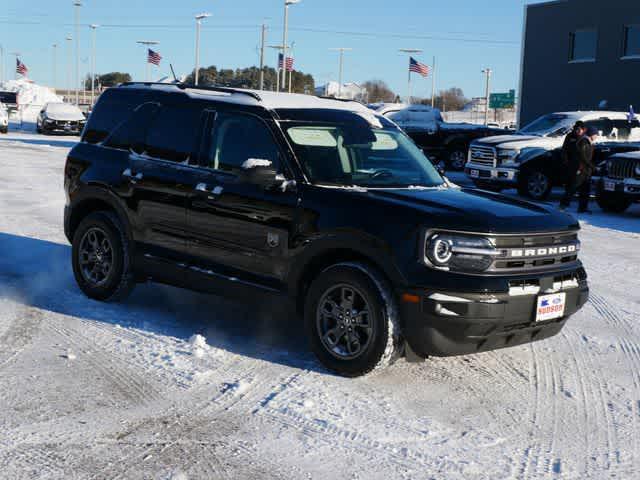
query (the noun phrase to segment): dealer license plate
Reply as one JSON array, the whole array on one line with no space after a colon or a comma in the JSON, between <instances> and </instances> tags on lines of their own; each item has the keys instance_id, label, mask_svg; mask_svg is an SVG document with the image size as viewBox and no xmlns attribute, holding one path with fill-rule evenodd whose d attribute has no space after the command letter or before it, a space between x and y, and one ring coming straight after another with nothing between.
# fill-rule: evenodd
<instances>
[{"instance_id":1,"label":"dealer license plate","mask_svg":"<svg viewBox=\"0 0 640 480\"><path fill-rule=\"evenodd\" d=\"M616 186L615 182L609 181L604 181L604 190L609 191L614 191L616 190Z\"/></svg>"},{"instance_id":2,"label":"dealer license plate","mask_svg":"<svg viewBox=\"0 0 640 480\"><path fill-rule=\"evenodd\" d=\"M477 178L481 175L480 174L479 170L473 169L471 169L469 173L471 178Z\"/></svg>"},{"instance_id":3,"label":"dealer license plate","mask_svg":"<svg viewBox=\"0 0 640 480\"><path fill-rule=\"evenodd\" d=\"M565 316L564 315L566 300L566 293L559 293L539 296L537 299L536 320L538 322L550 320Z\"/></svg>"}]
</instances>

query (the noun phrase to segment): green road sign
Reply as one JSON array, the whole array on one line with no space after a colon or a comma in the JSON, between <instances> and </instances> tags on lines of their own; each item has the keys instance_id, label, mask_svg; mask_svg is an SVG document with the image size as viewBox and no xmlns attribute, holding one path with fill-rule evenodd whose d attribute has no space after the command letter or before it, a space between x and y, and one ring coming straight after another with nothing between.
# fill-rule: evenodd
<instances>
[{"instance_id":1,"label":"green road sign","mask_svg":"<svg viewBox=\"0 0 640 480\"><path fill-rule=\"evenodd\" d=\"M490 108L494 109L507 108L513 108L515 105L515 90L511 90L507 93L495 93L490 95Z\"/></svg>"}]
</instances>

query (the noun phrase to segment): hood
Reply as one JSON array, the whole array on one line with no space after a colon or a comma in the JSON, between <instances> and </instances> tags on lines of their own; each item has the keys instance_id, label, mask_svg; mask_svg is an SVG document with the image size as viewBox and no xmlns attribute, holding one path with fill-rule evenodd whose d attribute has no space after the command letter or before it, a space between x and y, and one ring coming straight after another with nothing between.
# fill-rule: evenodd
<instances>
[{"instance_id":1,"label":"hood","mask_svg":"<svg viewBox=\"0 0 640 480\"><path fill-rule=\"evenodd\" d=\"M437 227L476 232L501 233L528 233L562 231L579 228L577 221L570 215L548 207L490 192L473 189L464 189L453 188L425 190L414 189L404 190L369 190L366 194L386 202L393 202L416 210L425 215L425 224Z\"/></svg>"},{"instance_id":2,"label":"hood","mask_svg":"<svg viewBox=\"0 0 640 480\"><path fill-rule=\"evenodd\" d=\"M562 145L564 138L563 136L555 137L547 137L520 135L501 135L499 136L495 136L483 138L476 141L476 142L501 148L514 149L519 149L537 147L548 148L552 149Z\"/></svg>"},{"instance_id":3,"label":"hood","mask_svg":"<svg viewBox=\"0 0 640 480\"><path fill-rule=\"evenodd\" d=\"M85 120L84 115L80 112L46 112L46 117L52 120L61 121L74 121Z\"/></svg>"}]
</instances>

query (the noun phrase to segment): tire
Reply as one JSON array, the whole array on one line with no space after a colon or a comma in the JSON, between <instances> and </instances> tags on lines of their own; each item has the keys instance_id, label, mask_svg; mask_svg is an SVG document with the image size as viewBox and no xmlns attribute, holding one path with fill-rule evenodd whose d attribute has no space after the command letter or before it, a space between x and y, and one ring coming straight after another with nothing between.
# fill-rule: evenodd
<instances>
[{"instance_id":1,"label":"tire","mask_svg":"<svg viewBox=\"0 0 640 480\"><path fill-rule=\"evenodd\" d=\"M536 169L530 169L522 173L518 187L518 191L520 195L528 197L535 200L545 200L550 195L552 188L552 180L546 172Z\"/></svg>"},{"instance_id":2,"label":"tire","mask_svg":"<svg viewBox=\"0 0 640 480\"><path fill-rule=\"evenodd\" d=\"M42 128L37 124L36 127L36 131L38 134L42 134L43 132Z\"/></svg>"},{"instance_id":3,"label":"tire","mask_svg":"<svg viewBox=\"0 0 640 480\"><path fill-rule=\"evenodd\" d=\"M601 209L606 212L617 213L621 213L627 210L632 203L632 200L620 193L612 192L606 192L600 187L596 196L596 200Z\"/></svg>"},{"instance_id":4,"label":"tire","mask_svg":"<svg viewBox=\"0 0 640 480\"><path fill-rule=\"evenodd\" d=\"M402 341L398 316L398 309L387 281L369 266L359 263L340 263L327 268L312 282L306 297L304 313L306 333L312 350L323 365L330 370L347 377L357 377L388 366L402 354ZM369 315L353 315L354 311L361 312L367 311ZM336 298L346 299L343 304L337 305ZM347 319L349 309L352 315Z\"/></svg>"},{"instance_id":5,"label":"tire","mask_svg":"<svg viewBox=\"0 0 640 480\"><path fill-rule=\"evenodd\" d=\"M72 264L75 278L78 285L85 295L93 299L101 301L117 301L126 298L131 291L135 283L131 262L130 245L121 223L114 213L106 211L98 211L90 214L82 220L73 237L72 248ZM86 253L93 248L94 252L93 256ZM100 246L95 254L95 245Z\"/></svg>"},{"instance_id":6,"label":"tire","mask_svg":"<svg viewBox=\"0 0 640 480\"><path fill-rule=\"evenodd\" d=\"M8 128L3 128L5 129L0 130L1 133L6 134L8 133Z\"/></svg>"},{"instance_id":7,"label":"tire","mask_svg":"<svg viewBox=\"0 0 640 480\"><path fill-rule=\"evenodd\" d=\"M467 150L464 145L453 145L448 152L447 159L447 164L450 169L454 171L462 171L467 161Z\"/></svg>"}]
</instances>

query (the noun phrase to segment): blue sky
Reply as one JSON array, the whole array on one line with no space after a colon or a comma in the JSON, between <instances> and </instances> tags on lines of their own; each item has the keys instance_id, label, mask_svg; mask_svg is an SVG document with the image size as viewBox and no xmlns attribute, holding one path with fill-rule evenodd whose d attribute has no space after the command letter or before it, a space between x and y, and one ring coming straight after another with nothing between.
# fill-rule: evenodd
<instances>
[{"instance_id":1,"label":"blue sky","mask_svg":"<svg viewBox=\"0 0 640 480\"><path fill-rule=\"evenodd\" d=\"M334 47L354 48L345 55L345 81L363 81L375 78L384 80L403 96L406 92L408 60L397 52L398 48L419 48L425 51L418 59L430 64L434 55L438 60L438 89L459 86L470 96L483 95L484 85L481 70L489 65L494 71L492 91L505 91L518 86L523 10L525 0L358 0L304 0L290 8L290 41L295 42L296 68L314 75L318 84L338 77L338 55L328 49ZM144 80L145 50L135 40L160 40L157 50L165 57L159 73L168 73L168 63L172 62L178 74L191 72L194 62L195 24L192 15L204 11L213 13L203 26L201 40L201 66L243 67L258 64L259 26L265 20L269 26L268 44L282 43L283 0L83 0L80 17L81 26L81 70L88 73L90 49L88 23L101 24L97 36L97 72L127 71L136 79ZM14 61L9 52L20 51L34 81L49 85L53 84L52 43L58 43L57 84L63 86L66 75L66 36L74 33L72 0L0 0L0 43L5 49L5 76L13 75ZM431 81L414 78L414 95L430 96ZM277 57L274 50L267 51L267 63L273 66Z\"/></svg>"}]
</instances>

